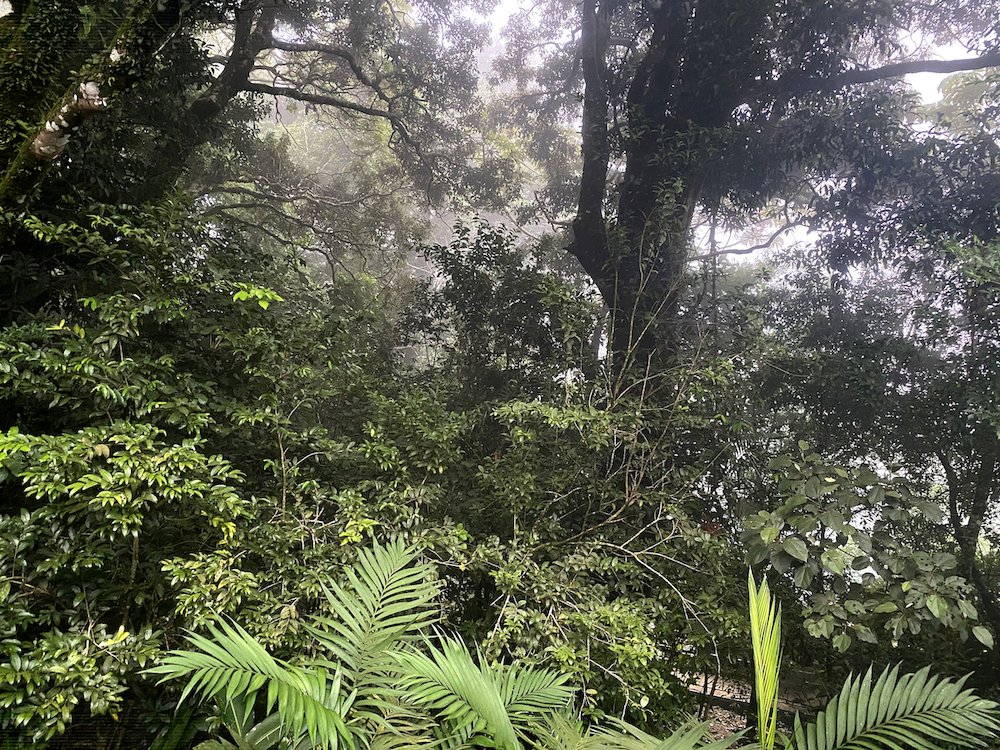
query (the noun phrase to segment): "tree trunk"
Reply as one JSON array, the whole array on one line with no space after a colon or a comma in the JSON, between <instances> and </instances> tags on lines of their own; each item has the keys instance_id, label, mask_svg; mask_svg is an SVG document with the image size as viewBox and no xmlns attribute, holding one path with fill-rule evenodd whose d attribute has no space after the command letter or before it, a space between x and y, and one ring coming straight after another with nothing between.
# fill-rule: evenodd
<instances>
[{"instance_id":1,"label":"tree trunk","mask_svg":"<svg viewBox=\"0 0 1000 750\"><path fill-rule=\"evenodd\" d=\"M609 222L606 214L607 182L610 163L608 74L605 62L609 43L609 20L615 1L590 0L584 4L580 46L585 86L582 139L583 169L577 215L573 223L574 237L569 249L595 283L612 312L610 342L613 356L620 367L648 369L654 356L674 354L680 341L678 313L692 222L703 186L702 163L691 146L703 124L696 121L705 114L720 111L718 106L703 107L687 116L667 116L666 109L670 91L679 71L691 2L664 2L656 8L651 39L629 87L627 99L627 127L623 139L625 166L615 217Z\"/></svg>"},{"instance_id":2,"label":"tree trunk","mask_svg":"<svg viewBox=\"0 0 1000 750\"><path fill-rule=\"evenodd\" d=\"M973 585L980 600L980 612L982 619L992 627L996 633L1000 633L1000 602L982 572L977 559L978 544L987 513L992 504L1000 500L1000 486L997 481L998 456L995 448L988 448L981 454L977 468L966 472L966 477L960 477L954 465L943 451L937 453L945 472L949 496L949 517L958 548L959 571Z\"/></svg>"}]
</instances>

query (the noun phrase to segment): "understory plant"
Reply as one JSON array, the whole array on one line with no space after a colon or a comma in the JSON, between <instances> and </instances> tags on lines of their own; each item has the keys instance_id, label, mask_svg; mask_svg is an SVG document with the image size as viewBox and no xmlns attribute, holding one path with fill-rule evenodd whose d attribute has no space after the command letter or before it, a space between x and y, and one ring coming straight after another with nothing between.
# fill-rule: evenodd
<instances>
[{"instance_id":1,"label":"understory plant","mask_svg":"<svg viewBox=\"0 0 1000 750\"><path fill-rule=\"evenodd\" d=\"M931 675L927 667L917 672L900 675L898 667L887 668L875 678L870 667L864 675L848 677L841 690L811 722L806 723L796 714L791 735L782 737L778 731L778 680L781 657L780 608L773 599L766 581L757 586L751 572L749 581L751 636L754 662L758 739L761 750L773 750L780 740L786 750L931 750L947 747L975 748L985 746L1000 735L1000 714L996 703L980 698L970 689L963 689L967 678L953 680Z\"/></svg>"},{"instance_id":2,"label":"understory plant","mask_svg":"<svg viewBox=\"0 0 1000 750\"><path fill-rule=\"evenodd\" d=\"M564 674L540 667L491 663L457 637L441 632L437 603L439 590L432 566L419 560L418 551L396 541L364 550L339 581L329 581L325 590L330 615L316 616L305 626L314 640L316 654L290 660L278 659L235 622L218 620L205 634L189 633L190 649L170 651L150 672L164 680L186 679L180 700L216 701L228 737L203 742L197 750L269 750L273 748L363 748L370 750L413 748L532 750L723 750L740 742L743 733L708 742L708 724L690 721L665 738L657 738L619 719L586 727L572 711L573 690ZM758 588L751 574L749 587L760 749L773 750L780 741L786 750L936 750L947 747L980 748L1000 732L998 705L964 689L964 682L931 676L927 670L901 676L896 668L849 678L840 694L810 723L796 717L791 735L779 735L777 713L780 654L780 611L764 581Z\"/></svg>"}]
</instances>

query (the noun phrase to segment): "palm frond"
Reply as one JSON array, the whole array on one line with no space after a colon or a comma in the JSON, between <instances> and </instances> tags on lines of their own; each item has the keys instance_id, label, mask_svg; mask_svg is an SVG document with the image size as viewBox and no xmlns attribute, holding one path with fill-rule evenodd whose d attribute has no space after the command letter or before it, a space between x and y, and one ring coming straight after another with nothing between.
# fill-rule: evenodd
<instances>
[{"instance_id":1,"label":"palm frond","mask_svg":"<svg viewBox=\"0 0 1000 750\"><path fill-rule=\"evenodd\" d=\"M377 724L377 729L370 737L366 750L434 750L442 744L434 738L434 733L437 726L437 721L421 712L409 710L401 706L394 707L387 703L385 705L388 710Z\"/></svg>"},{"instance_id":2,"label":"palm frond","mask_svg":"<svg viewBox=\"0 0 1000 750\"><path fill-rule=\"evenodd\" d=\"M564 714L555 713L547 715L544 720L535 726L532 733L534 738L533 744L536 750L609 750L604 735L586 731L581 722L575 718Z\"/></svg>"},{"instance_id":3,"label":"palm frond","mask_svg":"<svg viewBox=\"0 0 1000 750\"><path fill-rule=\"evenodd\" d=\"M234 739L239 750L270 750L279 746L284 737L280 713L275 712L270 714L258 723L251 725L247 722L240 724L229 721L224 721L224 725L228 728Z\"/></svg>"},{"instance_id":4,"label":"palm frond","mask_svg":"<svg viewBox=\"0 0 1000 750\"><path fill-rule=\"evenodd\" d=\"M668 736L661 739L649 734L626 722L618 720L614 722L615 729L603 728L595 732L607 750L726 750L742 737L742 732L730 736L713 742L705 743L708 733L708 723L691 721L683 725Z\"/></svg>"},{"instance_id":5,"label":"palm frond","mask_svg":"<svg viewBox=\"0 0 1000 750\"><path fill-rule=\"evenodd\" d=\"M1000 735L1000 712L996 703L978 697L970 690L964 688L965 678L953 680L930 675L928 668L899 677L897 668L884 670L874 683L871 669L863 676L849 678L840 693L814 721L804 726L797 716L788 747L798 750L937 750L947 747L975 748L983 746Z\"/></svg>"},{"instance_id":6,"label":"palm frond","mask_svg":"<svg viewBox=\"0 0 1000 750\"><path fill-rule=\"evenodd\" d=\"M762 750L773 750L777 736L777 717L778 683L781 655L781 644L780 607L772 598L765 578L757 588L752 571L748 575L750 624L754 665L758 739Z\"/></svg>"},{"instance_id":7,"label":"palm frond","mask_svg":"<svg viewBox=\"0 0 1000 750\"><path fill-rule=\"evenodd\" d=\"M487 735L500 750L519 750L520 746L515 729L504 702L498 682L493 674L480 668L464 644L459 639L443 637L436 644L427 642L426 653L414 651L398 653L397 658L401 671L400 690L407 700L444 720L453 730Z\"/></svg>"},{"instance_id":8,"label":"palm frond","mask_svg":"<svg viewBox=\"0 0 1000 750\"><path fill-rule=\"evenodd\" d=\"M546 716L557 710L565 709L573 695L572 687L567 686L568 676L546 669L513 664L498 667L493 670L503 703L512 722L517 728L527 728L536 723L539 718Z\"/></svg>"},{"instance_id":9,"label":"palm frond","mask_svg":"<svg viewBox=\"0 0 1000 750\"><path fill-rule=\"evenodd\" d=\"M239 747L225 740L217 739L211 739L201 742L194 746L194 750L241 750Z\"/></svg>"},{"instance_id":10,"label":"palm frond","mask_svg":"<svg viewBox=\"0 0 1000 750\"><path fill-rule=\"evenodd\" d=\"M434 604L440 588L432 579L433 567L425 563L413 564L418 553L398 540L359 551L358 560L345 570L346 584L332 582L324 588L328 604L337 617L317 617L314 624L305 628L331 655L341 670L348 685L364 694L373 676L381 673L386 667L389 653L403 641L412 640L439 618L438 608Z\"/></svg>"},{"instance_id":11,"label":"palm frond","mask_svg":"<svg viewBox=\"0 0 1000 750\"><path fill-rule=\"evenodd\" d=\"M208 628L211 637L190 633L187 638L194 650L176 650L168 652L157 666L147 672L161 676L160 682L184 678L188 680L181 697L181 702L192 693L204 700L216 699L228 706L239 700L251 704L259 691L265 688L267 712L276 709L285 736L295 738L305 734L314 746L335 749L340 742L352 746L354 735L344 719L350 704L341 694L339 676L330 674L324 669L305 669L294 667L273 657L248 633L237 624L222 622Z\"/></svg>"}]
</instances>

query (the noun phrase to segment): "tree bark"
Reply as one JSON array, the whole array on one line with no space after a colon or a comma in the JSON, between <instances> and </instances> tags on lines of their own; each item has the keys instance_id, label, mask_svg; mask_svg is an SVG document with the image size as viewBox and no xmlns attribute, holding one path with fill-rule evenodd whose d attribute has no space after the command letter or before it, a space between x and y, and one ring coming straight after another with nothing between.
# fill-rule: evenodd
<instances>
[{"instance_id":1,"label":"tree bark","mask_svg":"<svg viewBox=\"0 0 1000 750\"><path fill-rule=\"evenodd\" d=\"M954 465L943 451L938 451L937 456L945 472L949 496L949 518L959 551L958 558L960 572L971 582L979 597L983 619L998 633L1000 633L1000 602L982 572L977 559L978 545L986 515L992 503L1000 499L1000 487L997 482L998 457L996 451L988 449L980 457L978 467L969 471L965 477L960 477Z\"/></svg>"}]
</instances>

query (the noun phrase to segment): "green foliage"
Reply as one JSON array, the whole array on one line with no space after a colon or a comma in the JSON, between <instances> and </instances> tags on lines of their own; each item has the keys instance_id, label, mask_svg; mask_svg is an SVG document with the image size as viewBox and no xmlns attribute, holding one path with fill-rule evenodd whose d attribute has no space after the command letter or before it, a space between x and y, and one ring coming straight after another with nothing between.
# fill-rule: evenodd
<instances>
[{"instance_id":1,"label":"green foliage","mask_svg":"<svg viewBox=\"0 0 1000 750\"><path fill-rule=\"evenodd\" d=\"M167 660L172 675L193 668L200 697L222 700L217 715L236 747L363 741L380 750L410 745L653 747L691 701L690 676L742 672L748 657L741 592L745 546L786 598L788 654L833 673L861 659L927 661L952 671L980 659L998 631L996 499L998 468L996 239L994 82L988 74L950 83L937 113L916 108L896 83L853 89L809 84L897 54L900 28L971 37L995 9L980 3L935 4L717 4L670 23L673 85L644 113L625 101L665 13L687 13L688 3L605 3L609 50L603 77L614 123L604 155L627 156L621 181L592 212L612 232L614 252L588 268L617 317L623 307L605 292L640 282L669 303L663 329L681 328L699 354L637 375L605 356L608 314L560 236L529 246L481 221L458 229L453 243L423 249L435 278L404 299L410 248L429 225L423 199L453 193L459 205L505 201L526 157L545 172L541 213L557 227L580 193L575 172L580 44L548 43L584 5L552 0L517 13L497 75L539 63L539 93L480 112L474 60L485 26L464 2L370 3L13 2L0 27L0 443L0 735L76 749L107 729L121 746L141 746L174 709L178 692L141 672L190 631L208 661ZM700 276L685 271L691 220L709 219L724 233L742 233L754 216L780 214L822 236L819 249L842 270L831 279L816 253L783 262L777 282L733 290L706 263ZM43 169L23 169L30 139L93 74L108 105L72 134L63 158ZM594 732L550 716L578 683L581 718L623 716L641 726ZM661 747L697 748L705 727L689 723ZM280 123L269 117L268 70L281 70ZM162 742L189 743L204 726L199 714ZM872 280L844 263L894 257ZM232 39L232 59L221 63L207 38ZM530 102L549 120L537 132L525 133ZM463 639L427 633L439 619ZM905 117L942 118L912 131ZM401 541L368 549L376 534Z\"/></svg>"},{"instance_id":2,"label":"green foliage","mask_svg":"<svg viewBox=\"0 0 1000 750\"><path fill-rule=\"evenodd\" d=\"M414 644L420 635L440 618L438 601L439 585L433 578L434 568L425 562L416 563L417 551L407 547L398 539L384 546L378 545L358 549L355 562L344 571L345 585L332 580L324 588L327 605L333 616L318 615L306 630L334 661L338 669L343 672L348 688L359 692L358 702L364 703L367 692L377 690L387 670L392 669L394 656L404 644Z\"/></svg>"},{"instance_id":3,"label":"green foliage","mask_svg":"<svg viewBox=\"0 0 1000 750\"><path fill-rule=\"evenodd\" d=\"M624 750L725 750L738 742L741 732L718 740L706 742L708 724L689 721L664 738L658 738L622 721L614 721L611 728L597 728L593 733L601 740L604 747L609 749Z\"/></svg>"},{"instance_id":4,"label":"green foliage","mask_svg":"<svg viewBox=\"0 0 1000 750\"><path fill-rule=\"evenodd\" d=\"M865 749L910 747L925 750L953 745L961 747L980 747L996 736L1000 723L997 704L975 696L972 691L962 689L966 679L954 680L929 676L929 668L899 677L898 667L884 671L873 683L871 669L862 677L848 677L840 693L806 726L796 714L793 733L784 746L804 750L851 748ZM758 590L751 572L749 578L751 632L755 669L759 743L761 748L774 748L777 736L778 675L780 662L780 609L772 599L765 579Z\"/></svg>"},{"instance_id":5,"label":"green foliage","mask_svg":"<svg viewBox=\"0 0 1000 750\"><path fill-rule=\"evenodd\" d=\"M188 640L195 650L173 651L147 672L168 679L187 678L182 698L192 692L204 699L218 699L229 712L237 699L241 708L240 725L247 724L257 693L266 689L266 711L276 707L282 735L296 742L307 736L311 746L330 747L359 738L368 744L380 733L424 732L424 740L414 736L410 742L429 741L433 738L462 746L499 746L513 750L521 746L517 734L526 732L540 716L567 703L570 693L563 677L543 669L489 666L481 655L478 663L460 640L443 636L434 639L418 638L437 619L429 605L439 591L426 564L414 564L416 552L397 541L360 552L359 560L345 571L345 584L330 584L326 594L335 617L318 617L307 629L326 656L297 667L274 659L240 626L226 623L209 627L210 637L189 633ZM394 725L401 708L405 717L418 708L434 723Z\"/></svg>"},{"instance_id":6,"label":"green foliage","mask_svg":"<svg viewBox=\"0 0 1000 750\"><path fill-rule=\"evenodd\" d=\"M406 331L412 346L433 344L438 357L444 356L438 367L452 373L467 400L524 396L549 392L555 380L575 370L593 372L597 358L593 340L600 327L598 307L567 278L547 266L539 247L532 251L518 247L511 231L478 221L473 225L456 225L454 240L447 246L424 246L423 253L445 281L438 287L428 284L407 312Z\"/></svg>"},{"instance_id":7,"label":"green foliage","mask_svg":"<svg viewBox=\"0 0 1000 750\"><path fill-rule=\"evenodd\" d=\"M427 644L425 652L415 651L401 654L401 699L425 710L440 722L436 735L450 743L495 745L506 750L516 750L522 746L517 737L548 712L565 706L572 692L565 685L567 678L552 671L518 666L494 667L487 665L481 654L478 665L465 645L459 639L443 637L436 644Z\"/></svg>"},{"instance_id":8,"label":"green foliage","mask_svg":"<svg viewBox=\"0 0 1000 750\"><path fill-rule=\"evenodd\" d=\"M184 625L202 624L223 613L249 608L259 617L257 630L273 639L296 631L295 602L302 592L314 602L323 595L317 577L287 571L280 591L266 586L262 571L282 571L297 534L315 536L302 505L321 494L315 472L349 449L307 413L350 414L364 409L364 362L372 350L347 347L366 341L377 321L360 317L348 332L336 294L300 277L302 266L288 255L268 256L241 248L237 234L190 219L187 203L180 201L147 208L95 206L69 222L28 214L5 216L5 259L21 259L2 282L6 293L0 306L0 481L5 489L0 511L0 548L6 549L0 583L5 655L13 665L0 689L6 707L2 727L39 742L69 730L85 715L136 714L136 672ZM343 554L339 527L313 548L320 578ZM251 306L232 297L248 290L262 290ZM99 646L121 627L127 638L110 646Z\"/></svg>"},{"instance_id":9,"label":"green foliage","mask_svg":"<svg viewBox=\"0 0 1000 750\"><path fill-rule=\"evenodd\" d=\"M732 587L718 585L738 558L730 554L731 537L714 532L718 511L704 477L718 406L710 389L725 383L726 365L693 366L646 383L623 385L595 367L600 317L588 295L527 248L517 248L510 237L481 226L432 253L445 277L440 287L426 291L413 307L416 328L438 338L443 357L418 364L412 388L436 397L395 401L421 412L386 413L417 434L382 422L378 435L392 438L392 452L382 448L387 464L435 436L451 449L439 473L430 475L419 491L421 514L457 522L470 537L450 552L459 565L446 590L450 616L481 641L488 657L555 663L585 684L587 715L624 712L663 727L691 697L680 675L710 669L719 651L728 658L746 621ZM573 346L560 346L557 325L570 324ZM551 300L539 299L539 290L559 291ZM410 485L419 474L411 470L405 481Z\"/></svg>"},{"instance_id":10,"label":"green foliage","mask_svg":"<svg viewBox=\"0 0 1000 750\"><path fill-rule=\"evenodd\" d=\"M983 747L996 738L1000 728L996 704L975 696L971 690L962 690L966 679L954 680L931 676L927 667L914 674L898 675L898 668L884 670L874 681L871 669L864 675L849 678L838 697L834 698L812 723L805 725L796 717L794 731L788 746L804 750L859 748L866 750L905 747L927 750L948 747Z\"/></svg>"},{"instance_id":11,"label":"green foliage","mask_svg":"<svg viewBox=\"0 0 1000 750\"><path fill-rule=\"evenodd\" d=\"M159 567L198 548L200 539L225 547L232 539L245 506L234 488L242 476L220 457L206 455L196 439L173 444L162 441L164 432L148 425L117 422L107 426L51 435L26 435L13 428L0 436L0 472L8 482L16 482L23 501L20 513L0 519L5 563L0 616L8 629L3 648L10 665L0 686L0 697L15 725L29 727L39 737L49 737L64 730L74 709L83 703L96 713L117 713L130 675L155 655L158 637L139 613L158 610L168 595L169 585ZM108 633L119 623L117 637Z\"/></svg>"},{"instance_id":12,"label":"green foliage","mask_svg":"<svg viewBox=\"0 0 1000 750\"><path fill-rule=\"evenodd\" d=\"M353 697L342 695L339 676L331 676L323 669L302 669L275 659L248 633L237 624L221 622L218 626L208 626L210 638L193 633L188 633L188 641L199 651L173 652L164 656L157 665L147 671L153 675L164 675L165 679L191 675L180 700L190 693L198 694L203 700L219 698L230 708L235 697L244 701L244 723L252 708L253 698L260 689L266 686L265 711L276 709L282 733L293 738L306 735L314 747L337 748L341 743L352 744L354 733L346 722L345 715Z\"/></svg>"},{"instance_id":13,"label":"green foliage","mask_svg":"<svg viewBox=\"0 0 1000 750\"><path fill-rule=\"evenodd\" d=\"M797 454L774 456L767 465L777 479L775 495L782 501L771 510L762 510L744 520L751 564L767 561L780 573L790 574L796 586L814 592L804 613L807 632L818 637L836 637L835 647L844 652L854 639L876 644L882 631L895 643L906 633L918 633L925 624L942 624L966 634L978 617L967 581L956 575L958 564L954 553L914 550L904 536L911 519L944 520L939 504L913 497L904 477L881 477L866 466L843 466L825 461L806 441L799 441ZM864 522L872 514L878 514L880 521L868 527Z\"/></svg>"},{"instance_id":14,"label":"green foliage","mask_svg":"<svg viewBox=\"0 0 1000 750\"><path fill-rule=\"evenodd\" d=\"M408 639L404 633L426 617L426 598L418 596L386 613L370 614L366 631L379 630L381 620L396 629L398 650L389 651L381 677L356 688L344 703L339 698L341 663L308 661L301 668L275 660L239 626L225 624L210 630L211 638L190 634L189 641L196 650L174 651L150 671L167 679L186 678L184 693L219 699L243 742L255 695L267 687L267 710L276 705L278 720L259 724L261 745L245 744L246 748L272 747L274 737L264 729L276 727L296 745L308 736L308 746L334 747L354 736L367 745L376 743L369 732L387 731L409 747L431 742L449 747L497 747L516 750L526 745L544 750L723 750L738 741L740 734L705 744L706 725L690 722L662 740L618 719L610 727L585 729L560 713L570 697L565 675L529 667L488 665L480 654L478 664L461 639L439 635L434 639ZM980 747L1000 729L998 706L963 689L964 681L930 677L927 669L900 677L897 669L887 670L873 683L871 670L862 678L849 678L841 692L808 727L798 718L785 748L840 748L937 750L946 746ZM757 676L760 748L774 748L777 736L777 677L780 658L780 614L765 581L758 587L749 575L751 631ZM387 547L376 546L347 575L348 584L330 593L338 601L378 602L393 585L388 583L413 561L413 553L396 542ZM361 631L348 620L324 635L337 655ZM431 723L414 722L413 710L424 712ZM383 710L381 715L356 708L366 703ZM424 594L433 594L434 586L425 583ZM336 668L336 676L330 680L328 668ZM358 673L348 665L344 674Z\"/></svg>"}]
</instances>

